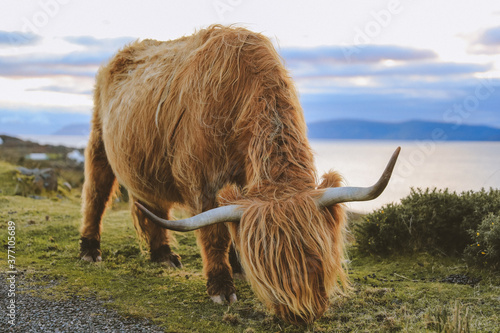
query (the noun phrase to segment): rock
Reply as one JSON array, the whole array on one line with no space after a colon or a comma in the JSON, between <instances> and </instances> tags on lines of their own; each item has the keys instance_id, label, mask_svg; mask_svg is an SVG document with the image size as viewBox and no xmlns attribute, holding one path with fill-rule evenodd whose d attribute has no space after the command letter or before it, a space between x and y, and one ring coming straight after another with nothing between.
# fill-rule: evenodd
<instances>
[{"instance_id":1,"label":"rock","mask_svg":"<svg viewBox=\"0 0 500 333\"><path fill-rule=\"evenodd\" d=\"M36 173L38 173L41 171L38 168L34 169L30 169L23 167L17 167L18 171L23 175L30 176Z\"/></svg>"},{"instance_id":2,"label":"rock","mask_svg":"<svg viewBox=\"0 0 500 333\"><path fill-rule=\"evenodd\" d=\"M42 169L41 170L37 168L33 169L29 169L22 167L18 167L19 172L23 175L28 176L34 176L33 183L35 187L35 190L41 191L43 189L50 191L57 191L58 185L57 180L57 176L54 170L50 168Z\"/></svg>"},{"instance_id":3,"label":"rock","mask_svg":"<svg viewBox=\"0 0 500 333\"><path fill-rule=\"evenodd\" d=\"M64 186L70 191L72 190L72 186L67 182L64 182L63 185Z\"/></svg>"},{"instance_id":4,"label":"rock","mask_svg":"<svg viewBox=\"0 0 500 333\"><path fill-rule=\"evenodd\" d=\"M83 164L85 159L84 155L78 150L75 150L67 154L67 158L68 158L74 161L79 164Z\"/></svg>"}]
</instances>

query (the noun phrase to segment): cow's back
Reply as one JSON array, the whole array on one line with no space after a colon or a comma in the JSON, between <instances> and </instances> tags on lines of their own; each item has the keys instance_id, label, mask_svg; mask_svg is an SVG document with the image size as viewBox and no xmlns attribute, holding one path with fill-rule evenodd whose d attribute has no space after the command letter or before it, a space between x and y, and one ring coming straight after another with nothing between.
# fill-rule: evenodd
<instances>
[{"instance_id":1,"label":"cow's back","mask_svg":"<svg viewBox=\"0 0 500 333\"><path fill-rule=\"evenodd\" d=\"M280 130L281 115L276 110L278 104L284 104L276 95L275 90L285 90L287 94L294 94L293 86L289 86L288 76L271 44L265 37L243 29L213 27L189 37L167 42L148 40L133 43L119 52L98 74L95 97L96 111L100 116L107 155L111 165L120 182L139 198L150 201L149 193L154 193L156 198L178 201L187 201L198 210L200 194L215 192L228 181L244 184L249 162L248 150L255 136L256 126L275 126ZM305 129L299 104L288 107L297 119L300 139L305 139Z\"/></svg>"}]
</instances>

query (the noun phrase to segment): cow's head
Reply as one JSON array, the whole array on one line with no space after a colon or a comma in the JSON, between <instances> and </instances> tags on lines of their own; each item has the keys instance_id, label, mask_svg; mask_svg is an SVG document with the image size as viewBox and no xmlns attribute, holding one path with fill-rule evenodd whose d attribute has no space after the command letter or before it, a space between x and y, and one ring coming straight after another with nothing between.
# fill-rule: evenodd
<instances>
[{"instance_id":1,"label":"cow's head","mask_svg":"<svg viewBox=\"0 0 500 333\"><path fill-rule=\"evenodd\" d=\"M178 231L191 231L214 223L233 222L228 224L246 276L259 298L280 317L289 322L296 323L310 323L322 315L328 306L330 296L340 280L345 287L347 280L343 266L343 243L344 213L341 203L345 202L370 200L379 196L385 188L391 176L400 148L397 148L379 180L374 186L364 188L354 187L340 187L340 176L334 172L326 174L317 189L312 189L303 193L291 193L274 198L248 198L235 186L227 186L220 191L219 198L221 207L207 211L187 219L174 221L159 219L139 203L135 204L153 221L165 228Z\"/></svg>"}]
</instances>

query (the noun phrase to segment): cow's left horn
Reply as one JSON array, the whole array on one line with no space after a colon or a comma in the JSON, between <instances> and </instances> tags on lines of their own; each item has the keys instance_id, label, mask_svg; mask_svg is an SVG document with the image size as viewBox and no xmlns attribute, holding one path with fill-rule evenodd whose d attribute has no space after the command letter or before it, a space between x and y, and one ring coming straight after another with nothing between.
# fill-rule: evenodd
<instances>
[{"instance_id":1,"label":"cow's left horn","mask_svg":"<svg viewBox=\"0 0 500 333\"><path fill-rule=\"evenodd\" d=\"M333 205L337 203L357 201L365 201L377 198L385 189L389 181L397 159L401 149L399 146L393 154L382 175L376 184L370 187L345 187L327 188L323 194L317 200L317 204L322 207Z\"/></svg>"},{"instance_id":2,"label":"cow's left horn","mask_svg":"<svg viewBox=\"0 0 500 333\"><path fill-rule=\"evenodd\" d=\"M178 220L168 220L159 218L141 204L135 201L135 204L150 220L163 228L183 232L195 230L206 226L222 222L239 222L242 215L242 211L238 205L232 205L224 206L212 209L189 218Z\"/></svg>"}]
</instances>

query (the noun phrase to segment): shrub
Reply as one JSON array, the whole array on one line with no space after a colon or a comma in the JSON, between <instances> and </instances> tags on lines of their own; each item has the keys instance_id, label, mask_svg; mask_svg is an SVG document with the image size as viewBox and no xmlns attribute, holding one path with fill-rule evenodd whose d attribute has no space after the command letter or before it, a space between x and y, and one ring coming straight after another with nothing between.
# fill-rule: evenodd
<instances>
[{"instance_id":1,"label":"shrub","mask_svg":"<svg viewBox=\"0 0 500 333\"><path fill-rule=\"evenodd\" d=\"M377 254L402 253L411 253L416 251L435 252L451 255L456 254L462 254L465 248L473 242L470 230L476 230L483 219L491 212L500 214L500 190L495 190L474 192L470 191L459 194L446 190L428 189L411 189L410 195L402 199L400 204L389 204L365 216L362 222L354 227L358 248L361 252Z\"/></svg>"},{"instance_id":2,"label":"shrub","mask_svg":"<svg viewBox=\"0 0 500 333\"><path fill-rule=\"evenodd\" d=\"M482 222L479 226L476 231L469 230L470 237L474 239L474 243L465 248L464 254L466 259L471 263L474 263L479 265L496 269L500 268L500 215L489 214Z\"/></svg>"}]
</instances>

